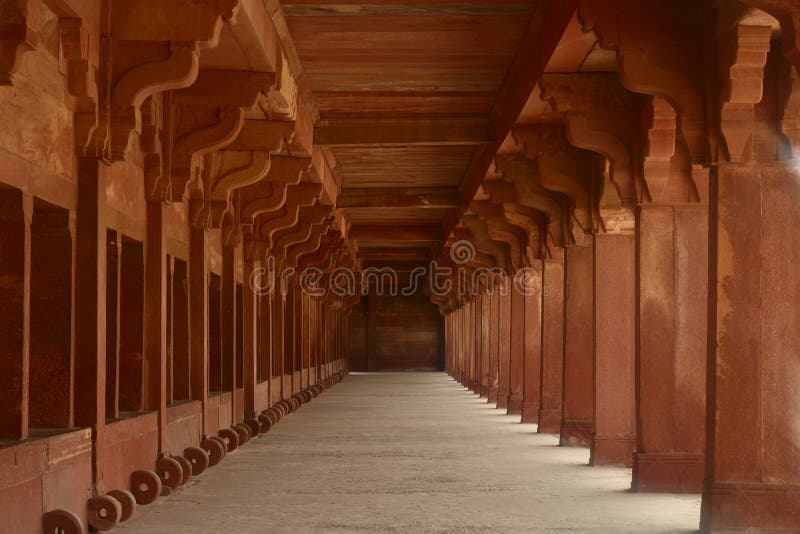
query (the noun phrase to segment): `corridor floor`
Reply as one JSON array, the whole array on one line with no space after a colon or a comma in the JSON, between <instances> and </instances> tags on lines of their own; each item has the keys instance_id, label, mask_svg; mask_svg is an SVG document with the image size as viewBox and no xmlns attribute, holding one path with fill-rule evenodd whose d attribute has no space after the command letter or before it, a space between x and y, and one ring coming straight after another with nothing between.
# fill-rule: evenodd
<instances>
[{"instance_id":1,"label":"corridor floor","mask_svg":"<svg viewBox=\"0 0 800 534\"><path fill-rule=\"evenodd\" d=\"M536 425L523 425L472 394L442 373L400 373L396 374L353 374L277 425L269 433L230 454L221 464L193 480L184 490L141 510L116 531L136 534L269 533L520 533L695 533L699 521L700 497L629 493L630 469L587 467L588 450L558 447L556 437L536 434Z\"/></svg>"}]
</instances>

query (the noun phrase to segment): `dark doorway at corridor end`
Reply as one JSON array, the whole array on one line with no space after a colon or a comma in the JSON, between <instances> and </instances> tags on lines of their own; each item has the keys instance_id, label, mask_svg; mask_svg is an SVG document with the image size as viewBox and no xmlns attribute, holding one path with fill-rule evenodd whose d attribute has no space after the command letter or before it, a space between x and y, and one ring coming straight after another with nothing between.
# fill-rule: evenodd
<instances>
[{"instance_id":1,"label":"dark doorway at corridor end","mask_svg":"<svg viewBox=\"0 0 800 534\"><path fill-rule=\"evenodd\" d=\"M397 295L379 295L372 293L363 297L360 303L354 307L350 319L349 346L350 370L357 372L382 371L442 371L444 367L443 334L443 320L436 306L431 304L427 296L421 293L409 296Z\"/></svg>"}]
</instances>

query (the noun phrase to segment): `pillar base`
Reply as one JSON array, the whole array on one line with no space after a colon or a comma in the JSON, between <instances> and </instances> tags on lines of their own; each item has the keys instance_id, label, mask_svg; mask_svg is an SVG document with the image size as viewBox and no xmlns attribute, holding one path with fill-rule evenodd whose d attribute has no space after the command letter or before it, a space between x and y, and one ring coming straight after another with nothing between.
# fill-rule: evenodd
<instances>
[{"instance_id":1,"label":"pillar base","mask_svg":"<svg viewBox=\"0 0 800 534\"><path fill-rule=\"evenodd\" d=\"M704 497L704 514L701 531L705 534L725 534L757 532L761 534L794 533L800 524L800 485L748 483L744 482L714 482Z\"/></svg>"},{"instance_id":2,"label":"pillar base","mask_svg":"<svg viewBox=\"0 0 800 534\"><path fill-rule=\"evenodd\" d=\"M522 413L522 398L517 396L509 395L507 401L507 413L510 415L518 415Z\"/></svg>"},{"instance_id":3,"label":"pillar base","mask_svg":"<svg viewBox=\"0 0 800 534\"><path fill-rule=\"evenodd\" d=\"M473 381L470 389L475 393L478 394L482 393L481 392L481 387L478 381Z\"/></svg>"},{"instance_id":4,"label":"pillar base","mask_svg":"<svg viewBox=\"0 0 800 534\"><path fill-rule=\"evenodd\" d=\"M607 436L595 434L592 438L591 447L590 465L595 466L616 466L631 467L633 464L633 455L636 445L636 441L634 437L626 436Z\"/></svg>"},{"instance_id":5,"label":"pillar base","mask_svg":"<svg viewBox=\"0 0 800 534\"><path fill-rule=\"evenodd\" d=\"M507 409L508 407L508 395L504 394L499 394L498 393L496 403L497 401L497 409Z\"/></svg>"},{"instance_id":6,"label":"pillar base","mask_svg":"<svg viewBox=\"0 0 800 534\"><path fill-rule=\"evenodd\" d=\"M654 453L646 453L634 452L634 458L632 490L639 492L685 493L701 493L705 476L705 462L703 453L686 453L676 452Z\"/></svg>"},{"instance_id":7,"label":"pillar base","mask_svg":"<svg viewBox=\"0 0 800 534\"><path fill-rule=\"evenodd\" d=\"M489 390L488 386L484 385L480 385L480 397L484 398L488 398L489 394Z\"/></svg>"},{"instance_id":8,"label":"pillar base","mask_svg":"<svg viewBox=\"0 0 800 534\"><path fill-rule=\"evenodd\" d=\"M592 442L592 434L593 430L591 421L584 421L564 420L561 425L560 432L560 445L574 447L589 447Z\"/></svg>"},{"instance_id":9,"label":"pillar base","mask_svg":"<svg viewBox=\"0 0 800 534\"><path fill-rule=\"evenodd\" d=\"M552 434L557 435L560 433L562 417L561 411L544 409L540 409L539 414L538 433Z\"/></svg>"},{"instance_id":10,"label":"pillar base","mask_svg":"<svg viewBox=\"0 0 800 534\"><path fill-rule=\"evenodd\" d=\"M539 422L539 403L527 403L523 402L521 406L521 423L532 423L534 424Z\"/></svg>"},{"instance_id":11,"label":"pillar base","mask_svg":"<svg viewBox=\"0 0 800 534\"><path fill-rule=\"evenodd\" d=\"M487 394L488 403L496 403L498 399L498 392L497 388L493 387L490 386L488 390L488 396Z\"/></svg>"}]
</instances>

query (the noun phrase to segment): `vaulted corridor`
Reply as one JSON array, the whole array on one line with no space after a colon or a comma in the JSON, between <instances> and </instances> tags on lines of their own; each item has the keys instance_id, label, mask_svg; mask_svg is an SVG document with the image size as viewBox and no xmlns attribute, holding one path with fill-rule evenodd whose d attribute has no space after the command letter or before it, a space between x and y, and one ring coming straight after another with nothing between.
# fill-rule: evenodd
<instances>
[{"instance_id":1,"label":"vaulted corridor","mask_svg":"<svg viewBox=\"0 0 800 534\"><path fill-rule=\"evenodd\" d=\"M0 0L0 534L240 532L689 532L708 534L800 534L800 0Z\"/></svg>"},{"instance_id":2,"label":"vaulted corridor","mask_svg":"<svg viewBox=\"0 0 800 534\"><path fill-rule=\"evenodd\" d=\"M235 452L218 467L194 479L190 487L151 506L117 529L130 534L278 533L515 533L524 532L553 533L666 534L696 532L700 496L630 493L630 469L610 467L588 468L588 449L559 447L557 437L536 433L536 426L523 423L479 398L442 373L379 373L353 374L264 435Z\"/></svg>"}]
</instances>

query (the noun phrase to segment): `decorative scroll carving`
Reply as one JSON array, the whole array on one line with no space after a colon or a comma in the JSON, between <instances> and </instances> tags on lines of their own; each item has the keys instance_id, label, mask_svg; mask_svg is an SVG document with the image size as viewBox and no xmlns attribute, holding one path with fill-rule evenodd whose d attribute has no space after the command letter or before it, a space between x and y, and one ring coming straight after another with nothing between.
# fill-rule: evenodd
<instances>
[{"instance_id":1,"label":"decorative scroll carving","mask_svg":"<svg viewBox=\"0 0 800 534\"><path fill-rule=\"evenodd\" d=\"M274 232L281 229L291 227L297 223L299 216L299 206L311 206L319 196L322 188L321 184L306 183L302 183L294 186L289 186L286 201L283 207L277 211L263 214L258 217L258 235L272 247L273 243L272 239Z\"/></svg>"},{"instance_id":2,"label":"decorative scroll carving","mask_svg":"<svg viewBox=\"0 0 800 534\"><path fill-rule=\"evenodd\" d=\"M272 156L270 166L266 179L258 183L244 187L239 192L239 200L241 207L241 220L243 224L253 224L253 218L260 214L278 210L286 201L287 186L300 184L303 173L311 166L311 159L302 157L297 158L285 156Z\"/></svg>"},{"instance_id":3,"label":"decorative scroll carving","mask_svg":"<svg viewBox=\"0 0 800 534\"><path fill-rule=\"evenodd\" d=\"M312 224L312 229L309 238L303 242L293 245L287 249L286 258L287 265L297 265L299 257L312 252L319 248L323 234L328 230L331 220L328 218L317 224Z\"/></svg>"},{"instance_id":4,"label":"decorative scroll carving","mask_svg":"<svg viewBox=\"0 0 800 534\"><path fill-rule=\"evenodd\" d=\"M204 173L207 202L212 205L212 209L220 209L224 211L229 208L231 193L236 189L259 182L268 174L270 163L270 154L265 152L243 151L226 151L213 152L207 157L208 165Z\"/></svg>"}]
</instances>

